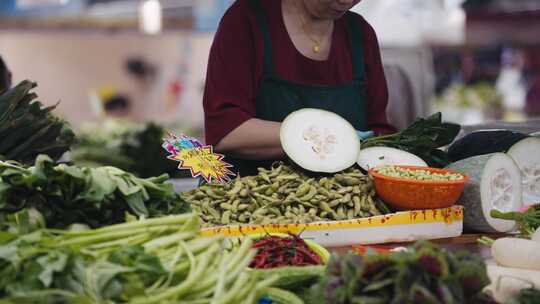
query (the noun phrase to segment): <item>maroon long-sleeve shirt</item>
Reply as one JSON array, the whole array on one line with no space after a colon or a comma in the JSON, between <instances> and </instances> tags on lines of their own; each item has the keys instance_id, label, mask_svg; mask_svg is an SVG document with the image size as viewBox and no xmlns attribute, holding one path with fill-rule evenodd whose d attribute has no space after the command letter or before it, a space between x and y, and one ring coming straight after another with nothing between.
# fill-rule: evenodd
<instances>
[{"instance_id":1,"label":"maroon long-sleeve shirt","mask_svg":"<svg viewBox=\"0 0 540 304\"><path fill-rule=\"evenodd\" d=\"M224 137L247 120L255 117L255 100L262 77L263 49L263 39L253 10L247 0L237 0L227 11L221 21L213 42L210 52L203 103L205 115L205 131L207 144L215 145ZM351 47L347 31L346 19L343 17L335 21L331 48L329 58L324 61L313 60L306 57L297 50L289 36L284 24L281 8L281 0L259 0L266 13L272 45L275 72L279 77L293 82L316 85L336 85L352 82L352 70ZM388 92L380 55L380 50L374 29L358 14L357 19L363 30L363 47L367 86L367 127L377 133L388 133L396 130L388 124L386 114Z\"/></svg>"}]
</instances>

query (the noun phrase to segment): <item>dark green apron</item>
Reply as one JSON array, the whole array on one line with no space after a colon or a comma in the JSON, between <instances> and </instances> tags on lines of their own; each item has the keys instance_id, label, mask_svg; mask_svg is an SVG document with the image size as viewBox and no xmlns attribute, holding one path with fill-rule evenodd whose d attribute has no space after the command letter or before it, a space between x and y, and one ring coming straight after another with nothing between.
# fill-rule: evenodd
<instances>
[{"instance_id":1,"label":"dark green apron","mask_svg":"<svg viewBox=\"0 0 540 304\"><path fill-rule=\"evenodd\" d=\"M356 130L366 130L366 119L365 115L366 95L364 72L364 60L362 48L362 33L353 13L348 12L343 18L347 18L348 30L352 48L353 82L334 86L309 85L291 82L280 78L275 73L272 52L272 44L264 10L258 0L250 0L251 4L257 15L257 21L264 39L264 55L262 79L256 100L256 118L269 121L282 122L290 113L303 108L316 108L331 111L343 117L353 125ZM269 168L276 160L256 161L235 158L228 155L225 160L235 166L232 170L243 176L257 174L257 167Z\"/></svg>"}]
</instances>

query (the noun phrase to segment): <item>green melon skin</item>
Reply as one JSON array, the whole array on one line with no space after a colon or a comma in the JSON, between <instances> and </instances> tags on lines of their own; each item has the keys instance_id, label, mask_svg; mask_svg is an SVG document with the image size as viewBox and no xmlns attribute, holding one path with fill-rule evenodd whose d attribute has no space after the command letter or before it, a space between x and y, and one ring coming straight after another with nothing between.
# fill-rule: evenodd
<instances>
[{"instance_id":1,"label":"green melon skin","mask_svg":"<svg viewBox=\"0 0 540 304\"><path fill-rule=\"evenodd\" d=\"M481 180L486 165L489 160L496 155L504 155L504 157L510 157L502 153L492 153L494 154L489 154L471 157L451 164L445 168L463 173L470 177L470 181L465 185L464 190L458 202L460 205L464 206L464 230L467 232L481 232L490 233L503 232L494 228L486 219L490 217L489 214L485 214L482 206L481 195Z\"/></svg>"}]
</instances>

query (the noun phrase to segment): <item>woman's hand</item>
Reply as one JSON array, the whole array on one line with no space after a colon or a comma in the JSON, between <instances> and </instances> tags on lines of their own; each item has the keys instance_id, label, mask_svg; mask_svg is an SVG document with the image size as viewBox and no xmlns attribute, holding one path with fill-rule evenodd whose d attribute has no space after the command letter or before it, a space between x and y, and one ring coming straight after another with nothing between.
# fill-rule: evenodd
<instances>
[{"instance_id":1,"label":"woman's hand","mask_svg":"<svg viewBox=\"0 0 540 304\"><path fill-rule=\"evenodd\" d=\"M227 135L215 146L215 150L222 153L228 153L241 158L256 160L277 159L286 156L281 146L280 137L280 129L281 123L252 118L242 124Z\"/></svg>"}]
</instances>

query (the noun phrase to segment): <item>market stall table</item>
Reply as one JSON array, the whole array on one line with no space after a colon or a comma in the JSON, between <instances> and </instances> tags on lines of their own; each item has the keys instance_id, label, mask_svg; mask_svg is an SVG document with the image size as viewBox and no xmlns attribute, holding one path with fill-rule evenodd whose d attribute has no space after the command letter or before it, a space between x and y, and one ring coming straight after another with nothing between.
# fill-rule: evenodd
<instances>
[{"instance_id":1,"label":"market stall table","mask_svg":"<svg viewBox=\"0 0 540 304\"><path fill-rule=\"evenodd\" d=\"M499 234L466 234L456 237L436 239L429 240L432 242L451 251L466 250L478 254L487 260L491 258L491 254L489 248L483 245L478 243L478 239L482 237L487 237L492 239L496 239L509 236L510 235L501 233ZM379 244L369 245L364 247L374 246L374 247L390 249L400 247L405 247L413 244L413 242L397 242L395 243ZM351 245L353 246L326 247L331 253L344 254L352 250L356 247L364 245Z\"/></svg>"}]
</instances>

